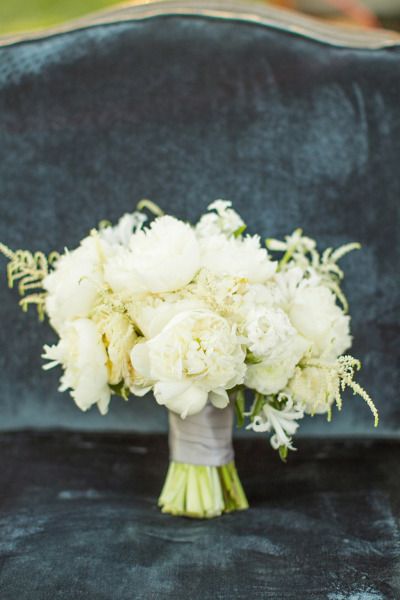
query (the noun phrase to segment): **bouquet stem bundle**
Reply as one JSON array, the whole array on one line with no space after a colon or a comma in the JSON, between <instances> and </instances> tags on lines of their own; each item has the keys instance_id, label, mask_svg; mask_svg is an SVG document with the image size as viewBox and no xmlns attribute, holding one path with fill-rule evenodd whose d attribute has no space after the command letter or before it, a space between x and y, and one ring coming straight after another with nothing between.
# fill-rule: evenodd
<instances>
[{"instance_id":1,"label":"bouquet stem bundle","mask_svg":"<svg viewBox=\"0 0 400 600\"><path fill-rule=\"evenodd\" d=\"M233 461L227 464L218 467L201 465L196 465L171 461L169 467L166 479L158 503L164 513L195 518L212 518L228 512L247 509L249 505Z\"/></svg>"},{"instance_id":2,"label":"bouquet stem bundle","mask_svg":"<svg viewBox=\"0 0 400 600\"><path fill-rule=\"evenodd\" d=\"M233 458L232 434L233 418L232 404L223 409L218 409L208 402L204 409L200 412L182 419L173 412L169 413L170 432L169 437L171 460L162 492L159 499L159 505L165 513L198 518L211 518L230 511L248 509L248 503L239 478Z\"/></svg>"}]
</instances>

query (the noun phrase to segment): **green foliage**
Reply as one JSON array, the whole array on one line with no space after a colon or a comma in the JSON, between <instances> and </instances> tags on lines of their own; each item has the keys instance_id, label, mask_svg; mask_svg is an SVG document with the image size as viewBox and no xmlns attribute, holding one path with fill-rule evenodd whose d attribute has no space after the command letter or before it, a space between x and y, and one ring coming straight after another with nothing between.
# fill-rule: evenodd
<instances>
[{"instance_id":1,"label":"green foliage","mask_svg":"<svg viewBox=\"0 0 400 600\"><path fill-rule=\"evenodd\" d=\"M56 2L53 0L1 0L0 5L0 35L25 31L35 30L53 26L85 15L120 3L120 0L86 0L83 2L80 0L59 0Z\"/></svg>"},{"instance_id":2,"label":"green foliage","mask_svg":"<svg viewBox=\"0 0 400 600\"><path fill-rule=\"evenodd\" d=\"M266 397L262 394L261 394L257 392L255 394L255 399L252 407L250 417L252 421L256 416L258 416L259 415L263 407L266 402Z\"/></svg>"},{"instance_id":3,"label":"green foliage","mask_svg":"<svg viewBox=\"0 0 400 600\"><path fill-rule=\"evenodd\" d=\"M247 226L247 225L244 224L233 232L233 236L236 238L240 237L245 230L246 230Z\"/></svg>"},{"instance_id":4,"label":"green foliage","mask_svg":"<svg viewBox=\"0 0 400 600\"><path fill-rule=\"evenodd\" d=\"M243 389L239 389L237 392L235 400L235 410L238 428L242 428L244 425L245 418L244 414L245 410L245 394Z\"/></svg>"},{"instance_id":5,"label":"green foliage","mask_svg":"<svg viewBox=\"0 0 400 600\"><path fill-rule=\"evenodd\" d=\"M125 400L128 400L130 391L129 388L125 387L123 381L121 381L117 384L109 384L109 388L110 388L113 394L121 397Z\"/></svg>"},{"instance_id":6,"label":"green foliage","mask_svg":"<svg viewBox=\"0 0 400 600\"><path fill-rule=\"evenodd\" d=\"M288 447L286 446L279 446L279 450L278 448L280 458L282 461L282 462L286 463L287 461L288 451Z\"/></svg>"}]
</instances>

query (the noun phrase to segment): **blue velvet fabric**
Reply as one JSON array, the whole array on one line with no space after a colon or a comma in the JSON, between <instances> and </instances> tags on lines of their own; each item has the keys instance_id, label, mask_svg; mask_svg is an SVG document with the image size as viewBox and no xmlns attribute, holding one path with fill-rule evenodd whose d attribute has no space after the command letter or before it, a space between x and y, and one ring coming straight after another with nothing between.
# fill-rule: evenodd
<instances>
[{"instance_id":1,"label":"blue velvet fabric","mask_svg":"<svg viewBox=\"0 0 400 600\"><path fill-rule=\"evenodd\" d=\"M365 364L360 380L372 393L381 412L379 435L397 434L400 425L398 364L399 344L397 315L399 247L396 239L400 190L400 47L373 51L338 48L260 25L198 17L168 16L141 21L100 26L0 48L0 239L11 247L47 250L72 248L101 218L115 220L124 212L132 210L140 197L150 198L172 214L195 220L214 198L230 198L253 232L278 237L300 226L324 247L356 240L363 244L362 252L353 254L342 261L348 277L345 286L353 316L354 352ZM61 426L87 428L161 430L166 428L165 413L151 399L113 400L108 417L100 417L95 409L83 415L68 396L57 394L58 372L42 373L40 355L42 344L55 338L48 326L18 312L16 294L7 290L4 276L0 291L1 344L0 421L1 428ZM349 397L343 411L328 428L334 434L370 433L372 420L361 399ZM302 431L323 434L329 431L323 418L314 418Z\"/></svg>"},{"instance_id":2,"label":"blue velvet fabric","mask_svg":"<svg viewBox=\"0 0 400 600\"><path fill-rule=\"evenodd\" d=\"M251 506L250 510L231 513L211 520L196 520L162 514L155 504L166 471L167 441L164 435L78 432L0 432L0 600L192 600L396 600L400 599L399 564L399 530L400 484L397 474L400 455L399 443L380 440L365 442L353 441L302 440L287 465L282 465L272 448L264 448L261 439L236 439L237 466Z\"/></svg>"}]
</instances>

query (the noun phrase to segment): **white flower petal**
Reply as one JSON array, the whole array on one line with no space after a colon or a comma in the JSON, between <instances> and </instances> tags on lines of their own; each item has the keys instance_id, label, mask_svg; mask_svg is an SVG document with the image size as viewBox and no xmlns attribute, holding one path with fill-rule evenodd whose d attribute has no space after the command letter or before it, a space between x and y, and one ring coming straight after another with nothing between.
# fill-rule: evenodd
<instances>
[{"instance_id":1,"label":"white flower petal","mask_svg":"<svg viewBox=\"0 0 400 600\"><path fill-rule=\"evenodd\" d=\"M209 399L212 404L217 408L223 409L224 408L229 404L229 398L228 394L226 390L222 388L221 388L213 390L209 394Z\"/></svg>"}]
</instances>

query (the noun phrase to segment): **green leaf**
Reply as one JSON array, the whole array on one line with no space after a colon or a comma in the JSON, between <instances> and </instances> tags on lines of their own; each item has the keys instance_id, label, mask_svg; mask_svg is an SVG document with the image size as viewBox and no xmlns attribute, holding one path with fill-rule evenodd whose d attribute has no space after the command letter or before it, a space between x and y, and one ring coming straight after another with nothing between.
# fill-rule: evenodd
<instances>
[{"instance_id":1,"label":"green leaf","mask_svg":"<svg viewBox=\"0 0 400 600\"><path fill-rule=\"evenodd\" d=\"M247 226L247 225L244 224L241 226L233 232L233 236L236 238L240 237L245 230L246 230Z\"/></svg>"},{"instance_id":2,"label":"green leaf","mask_svg":"<svg viewBox=\"0 0 400 600\"><path fill-rule=\"evenodd\" d=\"M129 395L130 391L124 384L123 380L122 380L117 384L109 384L109 388L110 388L113 394L121 397L125 400L128 400Z\"/></svg>"},{"instance_id":3,"label":"green leaf","mask_svg":"<svg viewBox=\"0 0 400 600\"><path fill-rule=\"evenodd\" d=\"M282 461L282 462L286 463L287 461L288 451L288 447L286 446L279 446L279 450L278 448L280 458Z\"/></svg>"},{"instance_id":4,"label":"green leaf","mask_svg":"<svg viewBox=\"0 0 400 600\"><path fill-rule=\"evenodd\" d=\"M248 351L247 350L246 358L245 360L246 364L258 364L263 361L262 360L262 359L255 356L252 352Z\"/></svg>"},{"instance_id":5,"label":"green leaf","mask_svg":"<svg viewBox=\"0 0 400 600\"><path fill-rule=\"evenodd\" d=\"M266 400L265 396L257 392L255 395L255 400L253 404L250 417L252 421L256 416L258 416L259 415L266 401Z\"/></svg>"},{"instance_id":6,"label":"green leaf","mask_svg":"<svg viewBox=\"0 0 400 600\"><path fill-rule=\"evenodd\" d=\"M98 230L100 231L104 229L112 226L112 222L106 219L104 219L100 221L98 225Z\"/></svg>"},{"instance_id":7,"label":"green leaf","mask_svg":"<svg viewBox=\"0 0 400 600\"><path fill-rule=\"evenodd\" d=\"M245 390L239 389L236 395L235 404L235 410L237 422L237 427L239 428L243 427L244 423L245 400L245 396L244 391Z\"/></svg>"}]
</instances>

